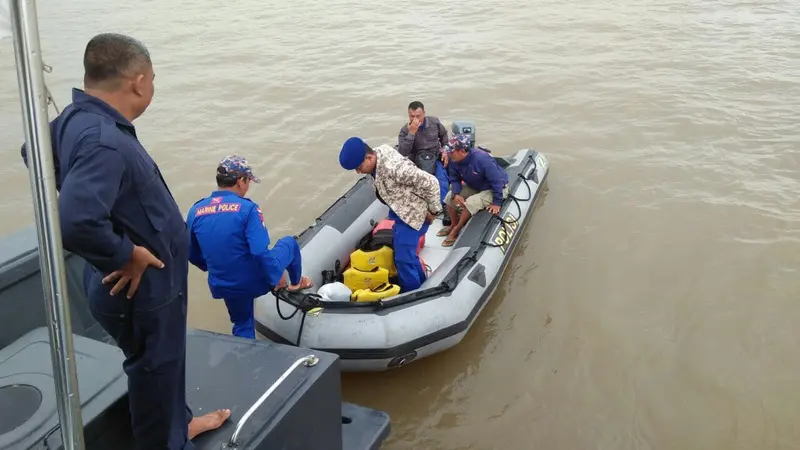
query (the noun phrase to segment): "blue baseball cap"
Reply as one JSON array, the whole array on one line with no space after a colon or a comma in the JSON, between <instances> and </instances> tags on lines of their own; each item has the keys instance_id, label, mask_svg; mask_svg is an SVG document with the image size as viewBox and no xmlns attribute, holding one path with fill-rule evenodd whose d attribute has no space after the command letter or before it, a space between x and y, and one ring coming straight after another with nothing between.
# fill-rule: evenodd
<instances>
[{"instance_id":1,"label":"blue baseball cap","mask_svg":"<svg viewBox=\"0 0 800 450\"><path fill-rule=\"evenodd\" d=\"M354 170L362 164L366 156L367 150L367 145L360 137L351 137L344 143L340 152L339 159L340 165L346 170Z\"/></svg>"},{"instance_id":2,"label":"blue baseball cap","mask_svg":"<svg viewBox=\"0 0 800 450\"><path fill-rule=\"evenodd\" d=\"M240 177L244 177L249 179L256 183L260 183L260 179L253 174L251 166L243 156L237 155L229 155L222 159L218 167L218 174Z\"/></svg>"}]
</instances>

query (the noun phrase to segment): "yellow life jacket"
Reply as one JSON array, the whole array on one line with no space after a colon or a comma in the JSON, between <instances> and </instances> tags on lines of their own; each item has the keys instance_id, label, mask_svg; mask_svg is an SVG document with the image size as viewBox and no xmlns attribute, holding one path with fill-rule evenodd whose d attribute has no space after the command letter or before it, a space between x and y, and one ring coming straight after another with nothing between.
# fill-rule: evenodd
<instances>
[{"instance_id":1,"label":"yellow life jacket","mask_svg":"<svg viewBox=\"0 0 800 450\"><path fill-rule=\"evenodd\" d=\"M351 300L357 302L371 302L380 300L400 294L400 287L395 284L382 284L372 289L361 289L354 291L351 296Z\"/></svg>"},{"instance_id":2,"label":"yellow life jacket","mask_svg":"<svg viewBox=\"0 0 800 450\"><path fill-rule=\"evenodd\" d=\"M343 276L345 285L353 291L356 291L360 289L369 289L374 288L382 284L388 284L389 274L388 269L377 267L372 271L363 271L359 270L354 267L351 267L343 272Z\"/></svg>"},{"instance_id":3,"label":"yellow life jacket","mask_svg":"<svg viewBox=\"0 0 800 450\"><path fill-rule=\"evenodd\" d=\"M394 256L392 248L383 245L381 248L373 251L364 251L359 249L352 252L350 256L350 263L351 267L364 272L369 272L378 267L388 270L390 278L397 275L396 268L394 262Z\"/></svg>"}]
</instances>

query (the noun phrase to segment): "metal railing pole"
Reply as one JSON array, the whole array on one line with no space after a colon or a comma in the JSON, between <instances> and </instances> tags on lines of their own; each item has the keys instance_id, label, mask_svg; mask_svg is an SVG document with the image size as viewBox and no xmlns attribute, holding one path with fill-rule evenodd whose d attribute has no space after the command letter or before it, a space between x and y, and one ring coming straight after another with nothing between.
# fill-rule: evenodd
<instances>
[{"instance_id":1,"label":"metal railing pole","mask_svg":"<svg viewBox=\"0 0 800 450\"><path fill-rule=\"evenodd\" d=\"M11 0L10 5L10 16L12 27L20 96L28 155L28 161L39 247L39 258L48 324L57 404L63 442L65 450L85 450L82 418L66 285L64 252L62 246L53 159L47 109L47 91L45 87L35 0Z\"/></svg>"}]
</instances>

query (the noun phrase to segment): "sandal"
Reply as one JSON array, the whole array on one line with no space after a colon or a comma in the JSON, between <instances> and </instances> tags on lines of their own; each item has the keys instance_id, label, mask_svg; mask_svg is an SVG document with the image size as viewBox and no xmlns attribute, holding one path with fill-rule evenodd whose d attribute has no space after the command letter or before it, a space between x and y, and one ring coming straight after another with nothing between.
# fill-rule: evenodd
<instances>
[{"instance_id":1,"label":"sandal","mask_svg":"<svg viewBox=\"0 0 800 450\"><path fill-rule=\"evenodd\" d=\"M457 239L457 238L447 238L442 242L442 246L445 247L452 247Z\"/></svg>"},{"instance_id":2,"label":"sandal","mask_svg":"<svg viewBox=\"0 0 800 450\"><path fill-rule=\"evenodd\" d=\"M277 294L278 290L284 289L288 287L288 279L285 273L283 275L277 284L273 287L272 292L273 294Z\"/></svg>"},{"instance_id":3,"label":"sandal","mask_svg":"<svg viewBox=\"0 0 800 450\"><path fill-rule=\"evenodd\" d=\"M452 228L451 226L446 226L448 227L444 227L437 232L437 237L443 237L449 235L450 232Z\"/></svg>"},{"instance_id":4,"label":"sandal","mask_svg":"<svg viewBox=\"0 0 800 450\"><path fill-rule=\"evenodd\" d=\"M302 276L300 282L296 285L287 286L287 290L291 292L295 292L313 287L313 280L305 276Z\"/></svg>"}]
</instances>

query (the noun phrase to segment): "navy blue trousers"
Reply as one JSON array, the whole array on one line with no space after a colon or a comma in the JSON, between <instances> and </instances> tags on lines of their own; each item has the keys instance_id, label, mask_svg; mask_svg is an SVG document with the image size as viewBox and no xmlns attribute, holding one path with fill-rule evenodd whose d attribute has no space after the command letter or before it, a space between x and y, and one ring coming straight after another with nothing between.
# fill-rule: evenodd
<instances>
[{"instance_id":1,"label":"navy blue trousers","mask_svg":"<svg viewBox=\"0 0 800 450\"><path fill-rule=\"evenodd\" d=\"M416 251L419 244L420 237L426 233L429 225L426 221L420 230L416 230L401 220L394 212L390 210L388 218L394 221L393 230L393 242L394 260L397 271L398 283L402 292L406 292L419 288L426 278L425 270L420 261Z\"/></svg>"},{"instance_id":2,"label":"navy blue trousers","mask_svg":"<svg viewBox=\"0 0 800 450\"><path fill-rule=\"evenodd\" d=\"M255 298L268 292L274 288L274 286L262 286L257 295L231 296L225 297L224 299L232 325L232 334L235 336L252 339L256 338L255 330L254 309L254 302ZM299 246L295 244L293 247L294 251L290 254L279 253L277 256L281 274L285 269L288 273L290 282L295 283L299 283L302 275L302 262Z\"/></svg>"},{"instance_id":3,"label":"navy blue trousers","mask_svg":"<svg viewBox=\"0 0 800 450\"><path fill-rule=\"evenodd\" d=\"M435 175L439 182L440 190L440 200L444 206L444 200L449 190L449 177L446 169L443 164L440 160L436 162ZM443 211L447 211L446 206Z\"/></svg>"},{"instance_id":4,"label":"navy blue trousers","mask_svg":"<svg viewBox=\"0 0 800 450\"><path fill-rule=\"evenodd\" d=\"M251 339L256 339L255 331L254 308L254 297L229 297L224 299L232 325L232 333L234 336Z\"/></svg>"},{"instance_id":5,"label":"navy blue trousers","mask_svg":"<svg viewBox=\"0 0 800 450\"><path fill-rule=\"evenodd\" d=\"M90 268L86 286L92 315L116 342L124 355L123 369L128 378L128 390L133 433L137 450L193 450L194 446L188 438L188 425L193 415L186 402L186 364L187 298L186 282L179 296L153 311L137 312L132 311L132 301L124 297L127 288L114 298L108 294L110 287L101 285L102 274Z\"/></svg>"}]
</instances>

